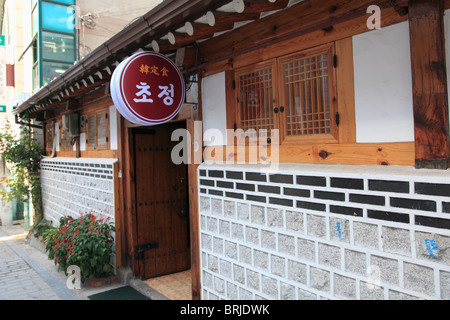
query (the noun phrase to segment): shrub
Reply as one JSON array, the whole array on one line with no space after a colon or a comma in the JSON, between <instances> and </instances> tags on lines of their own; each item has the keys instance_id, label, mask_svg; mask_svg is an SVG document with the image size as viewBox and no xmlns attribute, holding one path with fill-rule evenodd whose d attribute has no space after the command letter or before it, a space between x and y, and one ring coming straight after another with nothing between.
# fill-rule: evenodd
<instances>
[{"instance_id":1,"label":"shrub","mask_svg":"<svg viewBox=\"0 0 450 320\"><path fill-rule=\"evenodd\" d=\"M7 202L16 199L20 202L27 202L30 196L34 210L34 215L33 220L36 225L43 219L41 192L41 180L40 169L41 157L43 153L42 145L35 139L31 125L31 116L27 113L21 115L21 120L20 133L15 133L8 121L0 130L0 154L7 162L11 164L11 176L0 179L4 184L9 186L8 191L0 190L0 194Z\"/></svg>"},{"instance_id":2,"label":"shrub","mask_svg":"<svg viewBox=\"0 0 450 320\"><path fill-rule=\"evenodd\" d=\"M64 217L60 219L60 226L47 244L46 248L49 259L54 259L59 271L63 270L67 276L67 268L72 265L80 267L82 283L88 277L92 275L96 277L110 276L112 268L110 263L110 259L114 242L113 233L115 229L112 223L108 222L109 218L105 219L98 219L92 212L75 219L68 217Z\"/></svg>"},{"instance_id":3,"label":"shrub","mask_svg":"<svg viewBox=\"0 0 450 320\"><path fill-rule=\"evenodd\" d=\"M40 236L42 236L43 237L45 233L49 231L51 229L55 229L52 225L50 221L43 219L39 222L39 223L34 226L31 227L32 230L31 230L36 238L37 238Z\"/></svg>"}]
</instances>

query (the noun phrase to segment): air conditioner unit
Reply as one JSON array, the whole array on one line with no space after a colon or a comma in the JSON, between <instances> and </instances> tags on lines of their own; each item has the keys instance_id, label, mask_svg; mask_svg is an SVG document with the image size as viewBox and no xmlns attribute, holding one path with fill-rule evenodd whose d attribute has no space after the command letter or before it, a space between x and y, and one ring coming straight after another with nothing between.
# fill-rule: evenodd
<instances>
[{"instance_id":1,"label":"air conditioner unit","mask_svg":"<svg viewBox=\"0 0 450 320\"><path fill-rule=\"evenodd\" d=\"M76 137L80 135L79 122L79 114L77 113L73 113L69 114L63 115L63 127L65 131L69 137Z\"/></svg>"}]
</instances>

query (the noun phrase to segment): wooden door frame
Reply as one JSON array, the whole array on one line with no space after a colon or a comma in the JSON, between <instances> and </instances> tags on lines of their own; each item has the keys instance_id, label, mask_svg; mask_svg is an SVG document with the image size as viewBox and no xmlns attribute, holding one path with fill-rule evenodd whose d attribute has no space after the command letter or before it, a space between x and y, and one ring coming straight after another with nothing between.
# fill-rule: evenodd
<instances>
[{"instance_id":1,"label":"wooden door frame","mask_svg":"<svg viewBox=\"0 0 450 320\"><path fill-rule=\"evenodd\" d=\"M121 150L119 159L122 175L120 198L120 209L122 218L120 223L124 224L120 227L121 233L121 249L122 265L130 267L134 275L139 276L141 271L139 261L136 257L136 249L138 244L137 233L137 225L135 181L136 174L135 169L133 129L141 126L131 123L122 117L120 117L120 136ZM191 268L192 278L192 300L199 300L201 291L200 266L199 218L198 209L198 165L193 161L189 161L188 166L189 211L190 223ZM199 111L196 105L185 104L176 118L169 122L175 122L186 121L186 128L192 138L194 136L194 122L198 120L199 116ZM193 153L189 148L189 159L193 159Z\"/></svg>"}]
</instances>

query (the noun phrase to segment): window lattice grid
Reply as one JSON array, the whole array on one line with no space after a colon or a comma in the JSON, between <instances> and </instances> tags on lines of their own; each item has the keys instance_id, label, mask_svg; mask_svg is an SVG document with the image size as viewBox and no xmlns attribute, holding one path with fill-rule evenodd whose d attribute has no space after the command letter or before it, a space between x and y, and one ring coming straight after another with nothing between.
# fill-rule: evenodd
<instances>
[{"instance_id":1,"label":"window lattice grid","mask_svg":"<svg viewBox=\"0 0 450 320\"><path fill-rule=\"evenodd\" d=\"M270 130L274 128L273 99L272 68L270 67L264 69L240 75L239 80L239 94L240 116L240 122L241 128L245 131L252 129L258 131L264 129Z\"/></svg>"},{"instance_id":2,"label":"window lattice grid","mask_svg":"<svg viewBox=\"0 0 450 320\"><path fill-rule=\"evenodd\" d=\"M287 135L296 136L327 134L331 134L329 79L329 69L328 53L322 54L292 61L284 64L284 86L286 121L286 127Z\"/></svg>"}]
</instances>

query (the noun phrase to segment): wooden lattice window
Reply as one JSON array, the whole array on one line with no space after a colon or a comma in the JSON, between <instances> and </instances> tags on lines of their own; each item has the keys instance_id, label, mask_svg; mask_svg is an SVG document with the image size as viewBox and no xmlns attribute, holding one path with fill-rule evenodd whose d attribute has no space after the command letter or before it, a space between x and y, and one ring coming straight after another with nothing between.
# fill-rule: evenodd
<instances>
[{"instance_id":1,"label":"wooden lattice window","mask_svg":"<svg viewBox=\"0 0 450 320\"><path fill-rule=\"evenodd\" d=\"M93 148L97 146L97 136L96 119L96 115L94 114L95 115L90 115L88 118L88 146Z\"/></svg>"},{"instance_id":2,"label":"wooden lattice window","mask_svg":"<svg viewBox=\"0 0 450 320\"><path fill-rule=\"evenodd\" d=\"M45 142L46 151L51 151L53 150L54 136L54 124L52 123L46 125L45 139L46 143Z\"/></svg>"},{"instance_id":3,"label":"wooden lattice window","mask_svg":"<svg viewBox=\"0 0 450 320\"><path fill-rule=\"evenodd\" d=\"M280 83L280 102L284 115L282 118L284 122L283 129L285 137L295 137L295 139L321 139L328 142L332 142L336 141L337 133L337 128L335 119L336 115L334 63L334 46L328 44L327 46L302 52L280 59L279 64L279 68L282 75Z\"/></svg>"},{"instance_id":4,"label":"wooden lattice window","mask_svg":"<svg viewBox=\"0 0 450 320\"><path fill-rule=\"evenodd\" d=\"M109 130L108 113L107 111L104 111L91 114L85 115L86 123L87 137L86 141L86 145L88 150L100 150L109 148L108 137Z\"/></svg>"},{"instance_id":5,"label":"wooden lattice window","mask_svg":"<svg viewBox=\"0 0 450 320\"><path fill-rule=\"evenodd\" d=\"M245 131L252 129L258 131L262 129L279 129L281 141L290 142L319 142L328 143L337 142L338 133L337 128L336 84L334 62L334 43L312 49L299 52L267 62L236 70L237 107L236 117L238 126Z\"/></svg>"},{"instance_id":6,"label":"wooden lattice window","mask_svg":"<svg viewBox=\"0 0 450 320\"><path fill-rule=\"evenodd\" d=\"M266 64L262 65L258 65L238 71L237 80L238 95L237 99L239 107L237 114L240 127L245 131L252 129L258 131L264 129L270 130L275 128L275 119L273 109L274 90L273 85L273 72L274 66L271 64Z\"/></svg>"},{"instance_id":7,"label":"wooden lattice window","mask_svg":"<svg viewBox=\"0 0 450 320\"><path fill-rule=\"evenodd\" d=\"M64 127L62 123L62 122L59 123L60 139L60 151L67 152L73 151L74 149L75 140L71 137L69 136L67 131Z\"/></svg>"},{"instance_id":8,"label":"wooden lattice window","mask_svg":"<svg viewBox=\"0 0 450 320\"><path fill-rule=\"evenodd\" d=\"M97 146L102 147L106 147L108 139L107 134L107 117L108 117L106 112L101 113L97 114Z\"/></svg>"}]
</instances>

